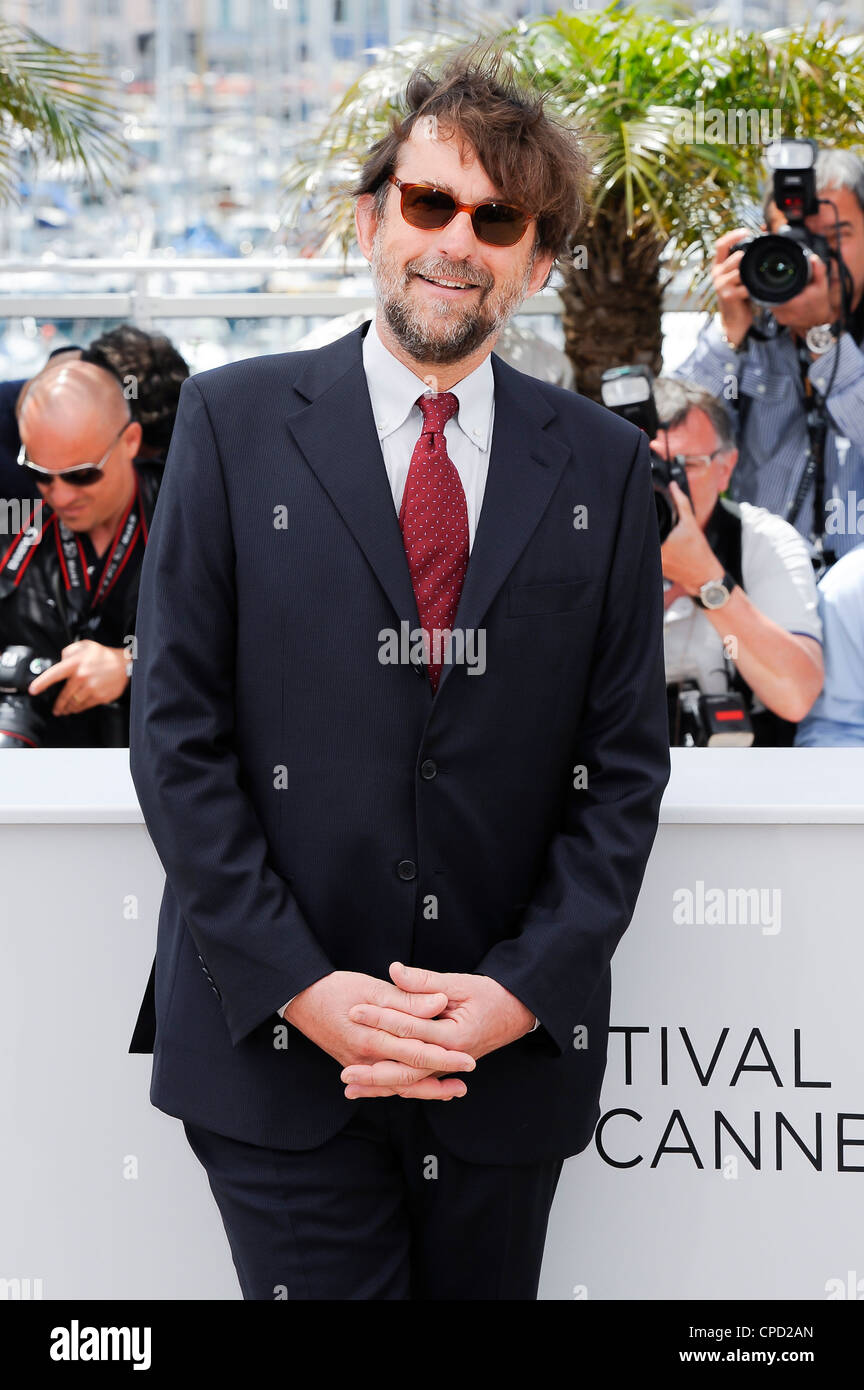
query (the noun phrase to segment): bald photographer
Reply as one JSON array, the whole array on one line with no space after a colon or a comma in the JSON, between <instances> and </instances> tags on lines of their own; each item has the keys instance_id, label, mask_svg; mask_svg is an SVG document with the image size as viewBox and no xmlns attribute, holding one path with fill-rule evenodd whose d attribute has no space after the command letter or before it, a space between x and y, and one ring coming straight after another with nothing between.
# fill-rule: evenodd
<instances>
[{"instance_id":1,"label":"bald photographer","mask_svg":"<svg viewBox=\"0 0 864 1390\"><path fill-rule=\"evenodd\" d=\"M128 745L129 693L139 572L162 472L161 466L135 460L141 444L142 425L133 419L122 386L112 371L93 363L67 359L33 379L19 403L18 420L22 443L18 464L39 490L32 524L24 524L0 556L0 748Z\"/></svg>"}]
</instances>

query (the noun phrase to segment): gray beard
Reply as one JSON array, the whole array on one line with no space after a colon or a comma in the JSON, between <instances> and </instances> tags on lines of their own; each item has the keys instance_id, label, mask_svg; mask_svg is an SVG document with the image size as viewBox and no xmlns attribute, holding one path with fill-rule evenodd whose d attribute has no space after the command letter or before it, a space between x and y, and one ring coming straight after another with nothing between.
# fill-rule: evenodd
<instances>
[{"instance_id":1,"label":"gray beard","mask_svg":"<svg viewBox=\"0 0 864 1390\"><path fill-rule=\"evenodd\" d=\"M419 363L451 365L475 353L492 335L497 334L523 302L533 266L533 257L520 284L509 283L499 289L497 306L490 309L487 303L489 289L484 289L480 303L466 311L458 308L455 301L442 300L438 306L430 304L428 313L437 314L445 331L436 337L429 334L423 311L408 297L408 273L396 274L382 262L377 237L371 262L372 276L378 302L385 320L397 341L407 354ZM447 279L448 269L436 270L431 272Z\"/></svg>"},{"instance_id":2,"label":"gray beard","mask_svg":"<svg viewBox=\"0 0 864 1390\"><path fill-rule=\"evenodd\" d=\"M445 365L457 362L471 355L501 327L509 314L498 323L499 316L486 314L480 304L470 315L461 314L445 323L445 333L433 338L412 305L403 298L386 300L382 305L385 320L399 343L407 353L417 361Z\"/></svg>"}]
</instances>

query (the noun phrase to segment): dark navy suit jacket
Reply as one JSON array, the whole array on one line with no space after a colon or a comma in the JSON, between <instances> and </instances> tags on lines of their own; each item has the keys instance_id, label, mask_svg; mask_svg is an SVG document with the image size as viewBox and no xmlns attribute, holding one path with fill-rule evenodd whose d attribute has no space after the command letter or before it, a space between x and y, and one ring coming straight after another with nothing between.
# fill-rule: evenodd
<instances>
[{"instance_id":1,"label":"dark navy suit jacket","mask_svg":"<svg viewBox=\"0 0 864 1390\"><path fill-rule=\"evenodd\" d=\"M337 1132L364 1101L345 1099L340 1064L275 1014L286 1000L335 968L387 978L390 961L494 977L539 1016L541 1028L479 1060L462 1100L425 1104L444 1146L471 1162L521 1163L576 1154L592 1136L606 1059L611 956L634 911L670 769L663 655L660 551L646 436L593 402L520 373L493 354L495 413L487 486L454 629L485 631L485 673L453 661L433 696L422 667L381 663L383 634L420 627L411 581L361 362L365 325L322 349L245 360L199 374L185 383L142 570L131 708L131 770L147 825L166 872L155 963L130 1050L154 1052L150 1100L161 1110L234 1138L291 1149L315 1146Z\"/></svg>"}]
</instances>

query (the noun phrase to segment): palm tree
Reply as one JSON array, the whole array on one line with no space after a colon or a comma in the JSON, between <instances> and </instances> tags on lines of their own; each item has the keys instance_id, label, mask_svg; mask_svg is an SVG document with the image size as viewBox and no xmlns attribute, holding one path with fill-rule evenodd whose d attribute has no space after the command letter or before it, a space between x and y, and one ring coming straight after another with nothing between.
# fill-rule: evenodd
<instances>
[{"instance_id":1,"label":"palm tree","mask_svg":"<svg viewBox=\"0 0 864 1390\"><path fill-rule=\"evenodd\" d=\"M94 55L73 53L56 47L28 27L0 20L0 204L14 198L16 153L26 148L36 160L71 161L92 182L97 174L110 183L108 169L122 159L125 147L117 129L118 113L104 95L114 85L108 75L100 71Z\"/></svg>"},{"instance_id":2,"label":"palm tree","mask_svg":"<svg viewBox=\"0 0 864 1390\"><path fill-rule=\"evenodd\" d=\"M660 371L662 296L673 272L690 269L689 286L708 296L705 268L711 244L718 233L735 225L760 226L757 195L764 173L762 141L781 132L850 147L864 137L864 37L847 35L838 24L808 24L762 34L720 31L690 18L664 17L613 4L601 12L563 12L500 29L494 37L525 84L549 93L548 110L584 130L594 158L594 204L585 224L572 230L575 258L561 263L565 346L579 391L598 399L601 372L619 362L642 362ZM433 66L466 40L450 34L401 42L365 71L344 95L310 149L289 169L285 183L289 217L304 200L321 193L322 250L337 244L347 255L353 236L352 202L347 192L370 145L384 134L411 69L419 62Z\"/></svg>"}]
</instances>

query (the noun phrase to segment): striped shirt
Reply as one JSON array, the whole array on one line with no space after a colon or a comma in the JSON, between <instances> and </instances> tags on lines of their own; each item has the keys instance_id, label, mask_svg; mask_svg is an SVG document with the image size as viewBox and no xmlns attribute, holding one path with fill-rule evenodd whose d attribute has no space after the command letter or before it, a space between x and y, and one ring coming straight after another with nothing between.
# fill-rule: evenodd
<instances>
[{"instance_id":1,"label":"striped shirt","mask_svg":"<svg viewBox=\"0 0 864 1390\"><path fill-rule=\"evenodd\" d=\"M818 599L825 637L825 677L823 690L808 714L798 726L795 737L795 746L864 746L864 543L830 568L818 585Z\"/></svg>"},{"instance_id":2,"label":"striped shirt","mask_svg":"<svg viewBox=\"0 0 864 1390\"><path fill-rule=\"evenodd\" d=\"M766 314L761 329L776 333L764 341L750 337L744 350L738 354L723 341L716 319L711 319L703 329L691 354L671 374L702 386L726 404L737 438L741 432L734 399L749 398L738 460L730 482L729 494L734 500L747 501L784 517L797 491L808 450L805 397L797 351L791 335ZM864 354L847 331L835 346L812 362L807 372L812 384L823 396L834 374L828 404L830 419L825 448L824 487L827 520L824 544L839 557L864 541ZM809 544L813 513L813 485L812 480L793 523Z\"/></svg>"}]
</instances>

